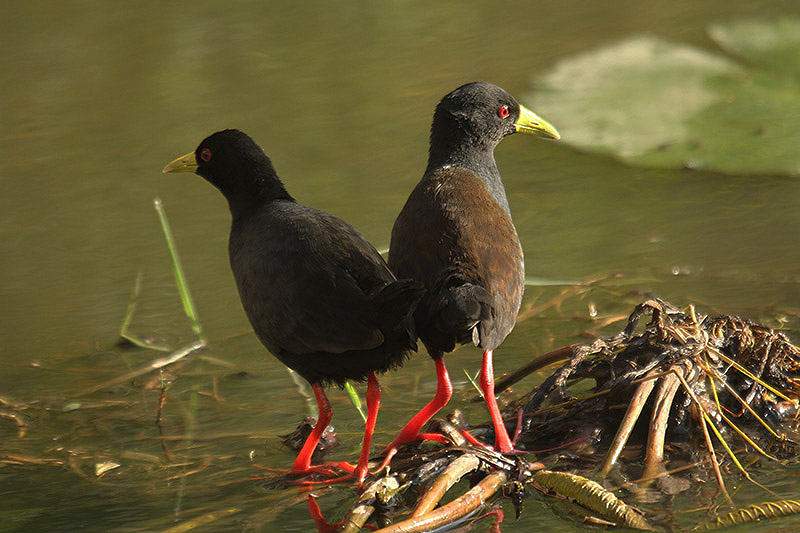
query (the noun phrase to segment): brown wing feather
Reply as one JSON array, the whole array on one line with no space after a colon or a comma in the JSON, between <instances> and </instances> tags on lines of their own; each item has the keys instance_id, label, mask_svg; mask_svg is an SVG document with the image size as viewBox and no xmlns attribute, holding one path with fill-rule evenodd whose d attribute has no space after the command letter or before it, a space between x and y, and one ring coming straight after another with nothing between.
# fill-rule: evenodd
<instances>
[{"instance_id":1,"label":"brown wing feather","mask_svg":"<svg viewBox=\"0 0 800 533\"><path fill-rule=\"evenodd\" d=\"M524 265L521 245L509 214L498 205L482 180L469 170L453 167L444 167L425 177L411 194L393 229L389 264L398 277L412 277L423 282L430 291L444 290L448 285L444 278L457 278L484 289L488 295L489 315L480 319L477 326L479 345L485 349L494 349L512 329L520 306L524 285ZM419 306L436 300L436 294L431 294ZM423 335L425 324L418 324L423 342L429 343ZM462 331L457 342L464 342ZM447 346L438 348L448 352Z\"/></svg>"}]
</instances>

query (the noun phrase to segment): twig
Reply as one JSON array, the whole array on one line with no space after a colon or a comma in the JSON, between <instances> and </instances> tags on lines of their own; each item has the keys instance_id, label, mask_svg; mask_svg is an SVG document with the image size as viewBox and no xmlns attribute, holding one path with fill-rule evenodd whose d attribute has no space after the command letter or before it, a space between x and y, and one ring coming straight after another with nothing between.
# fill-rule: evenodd
<instances>
[{"instance_id":1,"label":"twig","mask_svg":"<svg viewBox=\"0 0 800 533\"><path fill-rule=\"evenodd\" d=\"M203 471L207 468L212 464L212 457L204 457L198 466L190 470L183 469L185 470L180 473L164 478L167 482L187 477L198 473Z\"/></svg>"},{"instance_id":2,"label":"twig","mask_svg":"<svg viewBox=\"0 0 800 533\"><path fill-rule=\"evenodd\" d=\"M557 362L565 360L572 356L578 344L571 344L551 351L536 358L511 373L506 375L495 383L495 393L498 394L530 374Z\"/></svg>"},{"instance_id":3,"label":"twig","mask_svg":"<svg viewBox=\"0 0 800 533\"><path fill-rule=\"evenodd\" d=\"M421 516L431 511L439 502L446 492L466 474L475 470L480 466L480 460L473 454L467 453L454 460L437 478L425 493L410 517L412 518Z\"/></svg>"},{"instance_id":4,"label":"twig","mask_svg":"<svg viewBox=\"0 0 800 533\"><path fill-rule=\"evenodd\" d=\"M536 411L550 392L561 387L579 364L590 355L595 354L616 344L625 338L627 333L623 332L608 339L598 339L589 344L585 344L579 345L575 348L573 356L565 364L552 374L540 385L531 399L526 403L525 408L526 412Z\"/></svg>"},{"instance_id":5,"label":"twig","mask_svg":"<svg viewBox=\"0 0 800 533\"><path fill-rule=\"evenodd\" d=\"M176 362L190 354L207 346L204 339L193 343L186 347L176 351L164 358L154 360L149 364L141 368L123 375L114 378L98 385L92 387L72 396L74 398L86 396L98 391L104 388L128 381L148 372L159 369Z\"/></svg>"},{"instance_id":6,"label":"twig","mask_svg":"<svg viewBox=\"0 0 800 533\"><path fill-rule=\"evenodd\" d=\"M24 464L47 465L51 464L54 465L63 465L64 463L61 459L41 458L7 454L0 456L0 464L12 464L17 465Z\"/></svg>"},{"instance_id":7,"label":"twig","mask_svg":"<svg viewBox=\"0 0 800 533\"><path fill-rule=\"evenodd\" d=\"M172 383L169 383L164 379L162 370L160 372L160 383L161 383L157 414L155 422L158 428L161 439L161 445L165 455L166 460L171 463L173 461L173 457L165 439L163 430L162 421L163 408L165 404L167 391L171 387Z\"/></svg>"},{"instance_id":8,"label":"twig","mask_svg":"<svg viewBox=\"0 0 800 533\"><path fill-rule=\"evenodd\" d=\"M623 449L656 383L656 379L649 379L639 384L630 402L607 454L598 474L604 478L610 471ZM657 371L651 370L647 377L652 377Z\"/></svg>"},{"instance_id":9,"label":"twig","mask_svg":"<svg viewBox=\"0 0 800 533\"><path fill-rule=\"evenodd\" d=\"M467 439L463 433L464 430L447 420L435 418L429 423L429 431L435 433L441 433L450 442L453 447L461 447L466 445Z\"/></svg>"},{"instance_id":10,"label":"twig","mask_svg":"<svg viewBox=\"0 0 800 533\"><path fill-rule=\"evenodd\" d=\"M710 460L718 485L723 495L730 506L735 509L736 507L732 499L726 489L719 466L707 426L712 421L707 420L708 416L705 411L702 405L693 394L690 388L681 375L676 374L689 395L692 396L694 403L692 404L700 416L697 417L701 426Z\"/></svg>"},{"instance_id":11,"label":"twig","mask_svg":"<svg viewBox=\"0 0 800 533\"><path fill-rule=\"evenodd\" d=\"M9 419L14 421L17 426L18 435L19 439L25 437L27 430L26 424L24 418L20 415L16 413L8 411L0 411L0 417Z\"/></svg>"},{"instance_id":12,"label":"twig","mask_svg":"<svg viewBox=\"0 0 800 533\"><path fill-rule=\"evenodd\" d=\"M205 525L240 511L240 508L229 508L207 513L168 529L163 532L165 533L183 533Z\"/></svg>"},{"instance_id":13,"label":"twig","mask_svg":"<svg viewBox=\"0 0 800 533\"><path fill-rule=\"evenodd\" d=\"M685 368L681 365L673 365L672 370L676 373L670 373L661 380L654 400L655 404L652 411L645 456L645 471L648 471L663 461L665 440L669 415L675 395L680 386L680 382L676 374L682 375L691 372L692 361L688 359L685 363L689 368Z\"/></svg>"},{"instance_id":14,"label":"twig","mask_svg":"<svg viewBox=\"0 0 800 533\"><path fill-rule=\"evenodd\" d=\"M463 495L448 504L422 516L414 517L379 530L378 533L415 533L432 530L443 525L456 521L469 515L481 506L503 486L508 480L507 472L500 470L487 475L478 484Z\"/></svg>"}]
</instances>

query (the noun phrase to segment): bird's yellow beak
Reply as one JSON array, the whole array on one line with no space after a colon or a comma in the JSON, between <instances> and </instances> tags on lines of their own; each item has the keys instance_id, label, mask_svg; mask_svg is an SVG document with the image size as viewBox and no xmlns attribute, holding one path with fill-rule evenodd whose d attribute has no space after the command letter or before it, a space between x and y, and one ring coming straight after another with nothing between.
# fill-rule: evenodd
<instances>
[{"instance_id":1,"label":"bird's yellow beak","mask_svg":"<svg viewBox=\"0 0 800 533\"><path fill-rule=\"evenodd\" d=\"M162 170L163 173L180 172L194 172L198 166L196 161L195 152L191 152L174 160L165 166Z\"/></svg>"},{"instance_id":2,"label":"bird's yellow beak","mask_svg":"<svg viewBox=\"0 0 800 533\"><path fill-rule=\"evenodd\" d=\"M557 130L553 126L530 110L520 104L520 115L518 119L514 124L516 132L521 133L531 134L543 137L558 140L560 136Z\"/></svg>"}]
</instances>

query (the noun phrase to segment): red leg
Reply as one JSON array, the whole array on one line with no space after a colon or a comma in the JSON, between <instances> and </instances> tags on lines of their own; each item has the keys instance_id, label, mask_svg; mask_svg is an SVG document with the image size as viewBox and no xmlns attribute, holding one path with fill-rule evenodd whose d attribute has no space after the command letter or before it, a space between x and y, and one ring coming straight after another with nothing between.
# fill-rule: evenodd
<instances>
[{"instance_id":1,"label":"red leg","mask_svg":"<svg viewBox=\"0 0 800 533\"><path fill-rule=\"evenodd\" d=\"M465 439L473 446L481 447L490 448L490 446L480 441L467 430L462 429L460 432Z\"/></svg>"},{"instance_id":2,"label":"red leg","mask_svg":"<svg viewBox=\"0 0 800 533\"><path fill-rule=\"evenodd\" d=\"M308 486L337 483L356 479L360 488L365 478L369 475L368 466L369 454L380 405L382 391L377 379L373 372L368 375L367 400L367 418L363 442L358 464L354 467L347 462L329 462L319 466L309 466L310 471L317 471L323 473L333 474L333 469L339 469L350 473L345 475L318 481L300 481L296 484Z\"/></svg>"},{"instance_id":3,"label":"red leg","mask_svg":"<svg viewBox=\"0 0 800 533\"><path fill-rule=\"evenodd\" d=\"M437 391L435 397L412 418L401 430L397 436L386 448L383 452L387 456L381 469L387 465L399 447L405 444L419 440L422 427L441 409L448 403L452 395L453 390L443 357L439 357L434 360L437 374Z\"/></svg>"},{"instance_id":4,"label":"red leg","mask_svg":"<svg viewBox=\"0 0 800 533\"><path fill-rule=\"evenodd\" d=\"M371 372L368 377L368 381L366 397L367 405L367 418L362 447L358 463L354 472L354 475L360 488L364 480L369 474L368 467L369 454L376 424L381 398L382 391L375 374Z\"/></svg>"},{"instance_id":5,"label":"red leg","mask_svg":"<svg viewBox=\"0 0 800 533\"><path fill-rule=\"evenodd\" d=\"M318 420L312 431L307 438L295 461L290 470L290 474L303 474L312 471L311 464L311 458L321 437L331 420L333 415L333 411L329 401L321 385L315 382L312 386L318 406Z\"/></svg>"},{"instance_id":6,"label":"red leg","mask_svg":"<svg viewBox=\"0 0 800 533\"><path fill-rule=\"evenodd\" d=\"M499 409L494 392L494 377L492 355L492 350L486 350L483 355L483 361L480 379L480 386L484 396L495 430L495 444L494 449L502 453L512 453L514 450Z\"/></svg>"}]
</instances>

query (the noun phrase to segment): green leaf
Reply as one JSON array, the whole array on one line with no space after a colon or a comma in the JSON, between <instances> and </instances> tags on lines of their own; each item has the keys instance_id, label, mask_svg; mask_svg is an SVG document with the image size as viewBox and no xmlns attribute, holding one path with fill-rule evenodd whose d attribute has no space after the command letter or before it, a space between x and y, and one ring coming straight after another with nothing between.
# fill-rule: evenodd
<instances>
[{"instance_id":1,"label":"green leaf","mask_svg":"<svg viewBox=\"0 0 800 533\"><path fill-rule=\"evenodd\" d=\"M800 170L800 39L800 20L788 19L772 22L741 22L714 25L709 30L711 37L735 58L689 45L667 42L653 37L641 36L564 59L540 80L525 101L549 119L561 132L563 141L585 151L609 154L628 163L652 167L699 168L734 174L798 174Z\"/></svg>"}]
</instances>

